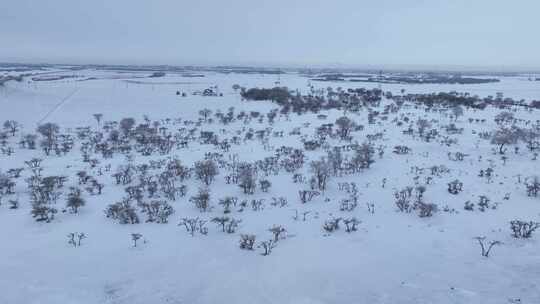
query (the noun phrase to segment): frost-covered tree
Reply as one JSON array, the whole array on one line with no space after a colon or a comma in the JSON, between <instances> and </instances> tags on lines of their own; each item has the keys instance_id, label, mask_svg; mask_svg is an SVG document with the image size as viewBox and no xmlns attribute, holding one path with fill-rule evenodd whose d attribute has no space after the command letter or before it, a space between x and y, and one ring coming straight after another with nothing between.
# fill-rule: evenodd
<instances>
[{"instance_id":1,"label":"frost-covered tree","mask_svg":"<svg viewBox=\"0 0 540 304\"><path fill-rule=\"evenodd\" d=\"M344 161L344 157L339 147L334 147L332 150L328 151L328 161L330 164L332 169L332 173L335 177L336 176L340 175Z\"/></svg>"},{"instance_id":2,"label":"frost-covered tree","mask_svg":"<svg viewBox=\"0 0 540 304\"><path fill-rule=\"evenodd\" d=\"M418 119L416 122L416 124L418 129L418 133L422 138L424 135L426 130L431 127L431 123L428 120L424 119Z\"/></svg>"},{"instance_id":3,"label":"frost-covered tree","mask_svg":"<svg viewBox=\"0 0 540 304\"><path fill-rule=\"evenodd\" d=\"M353 217L351 218L343 219L343 223L345 224L346 228L345 227L346 232L350 233L358 230L357 225L361 223L360 222L357 218Z\"/></svg>"},{"instance_id":4,"label":"frost-covered tree","mask_svg":"<svg viewBox=\"0 0 540 304\"><path fill-rule=\"evenodd\" d=\"M274 225L274 226L268 229L273 235L273 240L274 242L278 242L280 238L281 238L285 237L283 236L286 232L286 230L283 226L279 225Z\"/></svg>"},{"instance_id":5,"label":"frost-covered tree","mask_svg":"<svg viewBox=\"0 0 540 304\"><path fill-rule=\"evenodd\" d=\"M54 149L56 144L57 144L57 137L60 129L58 125L53 123L45 123L38 126L37 131L37 132L42 135L43 138L40 144L46 155L49 155L52 149L53 150Z\"/></svg>"},{"instance_id":6,"label":"frost-covered tree","mask_svg":"<svg viewBox=\"0 0 540 304\"><path fill-rule=\"evenodd\" d=\"M500 125L509 124L513 122L515 118L513 114L513 113L504 111L506 112L502 112L496 115L494 119L495 122Z\"/></svg>"},{"instance_id":7,"label":"frost-covered tree","mask_svg":"<svg viewBox=\"0 0 540 304\"><path fill-rule=\"evenodd\" d=\"M534 151L540 149L540 133L536 130L531 128L531 129L524 130L523 135L523 139L526 144L527 148L531 151Z\"/></svg>"},{"instance_id":8,"label":"frost-covered tree","mask_svg":"<svg viewBox=\"0 0 540 304\"><path fill-rule=\"evenodd\" d=\"M238 186L243 189L244 194L253 194L255 190L257 183L256 184L257 178L257 173L256 169L253 165L249 164L244 164L239 167L238 172Z\"/></svg>"},{"instance_id":9,"label":"frost-covered tree","mask_svg":"<svg viewBox=\"0 0 540 304\"><path fill-rule=\"evenodd\" d=\"M451 109L454 120L457 121L458 118L464 114L464 111L462 107L458 105L454 106Z\"/></svg>"},{"instance_id":10,"label":"frost-covered tree","mask_svg":"<svg viewBox=\"0 0 540 304\"><path fill-rule=\"evenodd\" d=\"M532 234L536 229L540 228L540 224L539 222L516 220L514 220L510 222L512 233L513 231L513 236L516 238L529 238L533 235Z\"/></svg>"},{"instance_id":11,"label":"frost-covered tree","mask_svg":"<svg viewBox=\"0 0 540 304\"><path fill-rule=\"evenodd\" d=\"M451 181L453 182L448 183L448 192L452 194L456 194L460 193L463 189L463 183L456 179L457 180Z\"/></svg>"},{"instance_id":12,"label":"frost-covered tree","mask_svg":"<svg viewBox=\"0 0 540 304\"><path fill-rule=\"evenodd\" d=\"M311 171L313 174L313 178L314 182L313 186L317 189L323 191L326 189L328 180L329 180L331 173L331 167L329 163L328 163L324 157L319 160L311 161L310 166Z\"/></svg>"},{"instance_id":13,"label":"frost-covered tree","mask_svg":"<svg viewBox=\"0 0 540 304\"><path fill-rule=\"evenodd\" d=\"M97 121L98 127L99 129L101 121L103 117L103 114L101 113L96 113L94 114L93 115L94 119Z\"/></svg>"},{"instance_id":14,"label":"frost-covered tree","mask_svg":"<svg viewBox=\"0 0 540 304\"><path fill-rule=\"evenodd\" d=\"M369 168L371 164L375 162L374 157L375 151L371 144L366 143L361 144L363 145L358 146L353 157L350 162L353 171L356 172L360 170Z\"/></svg>"},{"instance_id":15,"label":"frost-covered tree","mask_svg":"<svg viewBox=\"0 0 540 304\"><path fill-rule=\"evenodd\" d=\"M497 130L493 135L491 141L492 144L498 145L498 150L500 154L504 154L506 150L504 147L508 145L513 145L517 143L522 137L523 133L521 129L514 126L509 128L503 127Z\"/></svg>"},{"instance_id":16,"label":"frost-covered tree","mask_svg":"<svg viewBox=\"0 0 540 304\"><path fill-rule=\"evenodd\" d=\"M121 131L124 135L128 135L131 131L135 125L135 123L136 123L134 118L122 118L124 119L120 120L119 126Z\"/></svg>"},{"instance_id":17,"label":"frost-covered tree","mask_svg":"<svg viewBox=\"0 0 540 304\"><path fill-rule=\"evenodd\" d=\"M338 134L340 138L340 139L345 140L349 139L351 131L355 128L355 124L352 120L345 116L342 117L338 118L335 123L338 128Z\"/></svg>"},{"instance_id":18,"label":"frost-covered tree","mask_svg":"<svg viewBox=\"0 0 540 304\"><path fill-rule=\"evenodd\" d=\"M259 181L259 185L262 192L268 192L268 190L271 186L272 185L270 181L265 179Z\"/></svg>"},{"instance_id":19,"label":"frost-covered tree","mask_svg":"<svg viewBox=\"0 0 540 304\"><path fill-rule=\"evenodd\" d=\"M18 132L21 126L20 125L17 121L13 120L8 120L4 122L3 127L5 131L11 133L11 136L15 136L16 132Z\"/></svg>"},{"instance_id":20,"label":"frost-covered tree","mask_svg":"<svg viewBox=\"0 0 540 304\"><path fill-rule=\"evenodd\" d=\"M240 248L242 249L249 250L253 250L254 245L255 243L256 237L255 235L247 234L241 234L240 237Z\"/></svg>"},{"instance_id":21,"label":"frost-covered tree","mask_svg":"<svg viewBox=\"0 0 540 304\"><path fill-rule=\"evenodd\" d=\"M36 221L43 221L48 223L52 221L54 219L54 215L57 213L57 209L49 205L36 203L32 203L32 208L31 213L34 218L36 218Z\"/></svg>"},{"instance_id":22,"label":"frost-covered tree","mask_svg":"<svg viewBox=\"0 0 540 304\"><path fill-rule=\"evenodd\" d=\"M534 176L527 179L527 180L525 183L527 191L527 195L537 197L540 192L540 180L538 176Z\"/></svg>"}]
</instances>

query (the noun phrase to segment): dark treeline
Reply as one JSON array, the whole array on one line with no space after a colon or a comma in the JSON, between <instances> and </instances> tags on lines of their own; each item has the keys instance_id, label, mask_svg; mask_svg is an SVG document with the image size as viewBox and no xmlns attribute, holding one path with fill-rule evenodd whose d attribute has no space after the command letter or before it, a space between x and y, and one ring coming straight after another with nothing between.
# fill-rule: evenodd
<instances>
[{"instance_id":1,"label":"dark treeline","mask_svg":"<svg viewBox=\"0 0 540 304\"><path fill-rule=\"evenodd\" d=\"M313 89L307 94L303 95L298 91L291 91L285 87L275 87L273 88L258 88L242 89L241 95L244 99L257 101L270 100L275 102L283 107L282 112L287 112L291 111L296 113L309 112L317 112L324 109L345 109L353 111L357 110L363 106L376 104L381 102L383 96L397 103L401 103L406 101L425 105L430 107L435 106L462 106L470 108L483 109L489 105L501 108L505 108L516 106L536 108L540 108L540 101L532 101L526 104L525 100L515 100L511 98L505 98L501 93L496 96L480 97L468 93L452 92L427 93L395 95L390 92L383 92L378 89L363 89L365 88L343 90L330 88L317 90Z\"/></svg>"}]
</instances>

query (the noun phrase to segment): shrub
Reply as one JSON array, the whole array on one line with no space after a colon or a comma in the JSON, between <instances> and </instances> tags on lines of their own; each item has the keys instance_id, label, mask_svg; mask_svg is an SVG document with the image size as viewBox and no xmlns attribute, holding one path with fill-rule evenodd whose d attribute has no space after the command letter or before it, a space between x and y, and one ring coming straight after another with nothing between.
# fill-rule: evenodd
<instances>
[{"instance_id":1,"label":"shrub","mask_svg":"<svg viewBox=\"0 0 540 304\"><path fill-rule=\"evenodd\" d=\"M538 222L529 221L529 222L518 220L514 220L510 222L512 233L513 231L513 236L516 238L530 238L535 230L540 227L540 223Z\"/></svg>"},{"instance_id":2,"label":"shrub","mask_svg":"<svg viewBox=\"0 0 540 304\"><path fill-rule=\"evenodd\" d=\"M255 235L245 234L241 234L240 237L240 248L242 249L249 250L253 250L253 247L255 243L256 237Z\"/></svg>"}]
</instances>

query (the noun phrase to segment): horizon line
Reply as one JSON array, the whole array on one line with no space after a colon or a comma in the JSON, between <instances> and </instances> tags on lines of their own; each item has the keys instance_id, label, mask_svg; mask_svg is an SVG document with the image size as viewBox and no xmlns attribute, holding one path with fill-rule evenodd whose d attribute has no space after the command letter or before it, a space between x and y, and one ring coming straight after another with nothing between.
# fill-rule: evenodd
<instances>
[{"instance_id":1,"label":"horizon line","mask_svg":"<svg viewBox=\"0 0 540 304\"><path fill-rule=\"evenodd\" d=\"M485 72L498 73L540 73L540 67L533 66L529 67L513 65L478 65L456 64L413 64L409 63L401 64L362 64L340 63L302 63L242 62L186 63L129 63L125 62L115 63L98 63L90 61L85 63L72 61L68 60L64 61L30 60L10 60L6 61L0 61L0 65L19 65L44 66L105 67L143 67L152 68L165 67L188 68L252 68L280 70L281 69L302 70L306 69L327 70L344 70L369 71L402 72L406 71L423 72L458 72L481 73Z\"/></svg>"}]
</instances>

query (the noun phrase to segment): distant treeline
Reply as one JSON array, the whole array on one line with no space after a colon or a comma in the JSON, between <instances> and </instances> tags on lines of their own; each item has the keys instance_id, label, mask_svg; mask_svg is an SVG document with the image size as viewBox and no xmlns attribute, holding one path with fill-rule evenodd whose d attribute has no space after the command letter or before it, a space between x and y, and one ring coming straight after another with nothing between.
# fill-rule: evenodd
<instances>
[{"instance_id":1,"label":"distant treeline","mask_svg":"<svg viewBox=\"0 0 540 304\"><path fill-rule=\"evenodd\" d=\"M375 78L371 78L366 81L368 82L394 83L417 84L479 84L497 82L501 80L494 78L481 78L463 77L455 76L453 77L443 77L421 78L397 77L390 77L381 79Z\"/></svg>"},{"instance_id":2,"label":"distant treeline","mask_svg":"<svg viewBox=\"0 0 540 304\"><path fill-rule=\"evenodd\" d=\"M499 82L500 80L496 78L482 78L464 77L453 75L455 76L429 76L425 77L403 76L389 76L379 77L363 75L328 74L325 74L311 80L316 81L339 81L362 82L387 83L414 84L481 84L486 83Z\"/></svg>"},{"instance_id":3,"label":"distant treeline","mask_svg":"<svg viewBox=\"0 0 540 304\"><path fill-rule=\"evenodd\" d=\"M10 75L8 76L0 76L0 86L2 86L7 82L12 80L20 82L23 80L23 75L12 76Z\"/></svg>"},{"instance_id":4,"label":"distant treeline","mask_svg":"<svg viewBox=\"0 0 540 304\"><path fill-rule=\"evenodd\" d=\"M287 113L290 111L297 113L310 112L318 112L322 110L347 108L352 111L357 110L368 103L377 103L381 101L382 97L382 91L378 89L366 90L368 89L349 89L348 91L332 92L325 94L321 92L312 92L312 94L302 95L298 92L290 91L285 87L275 87L270 89L264 88L258 88L242 89L241 96L247 100L271 100L282 106L281 113Z\"/></svg>"},{"instance_id":5,"label":"distant treeline","mask_svg":"<svg viewBox=\"0 0 540 304\"><path fill-rule=\"evenodd\" d=\"M253 100L257 101L268 100L275 101L280 104L284 103L291 99L292 96L287 87L275 87L270 89L264 88L251 88L247 90L243 89L241 92L242 97L247 100Z\"/></svg>"},{"instance_id":6,"label":"distant treeline","mask_svg":"<svg viewBox=\"0 0 540 304\"><path fill-rule=\"evenodd\" d=\"M527 103L523 100L515 100L511 98L504 98L501 94L495 97L491 96L482 98L468 93L448 92L414 94L394 95L390 92L385 93L378 89L367 89L361 88L335 91L331 88L311 92L310 94L302 95L297 91L291 91L284 87L276 87L272 88L252 88L248 89L242 88L241 95L244 99L257 101L266 100L270 100L275 102L281 106L284 113L291 111L297 113L308 112L317 112L324 109L346 109L350 111L356 111L365 106L370 105L377 104L382 101L383 96L388 100L394 101L397 105L406 102L410 102L424 105L430 107L450 107L461 106L479 109L483 109L489 105L501 108L505 108L516 106L535 108L540 109L540 101L534 101Z\"/></svg>"}]
</instances>

